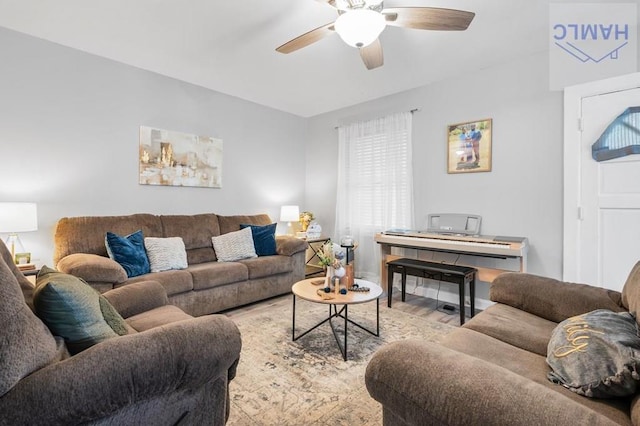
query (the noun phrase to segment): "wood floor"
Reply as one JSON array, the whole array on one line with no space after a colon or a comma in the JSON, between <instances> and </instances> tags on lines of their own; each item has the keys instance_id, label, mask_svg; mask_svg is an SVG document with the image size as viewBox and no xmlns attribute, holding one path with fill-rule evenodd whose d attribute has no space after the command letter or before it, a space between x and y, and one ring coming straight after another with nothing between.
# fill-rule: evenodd
<instances>
[{"instance_id":1,"label":"wood floor","mask_svg":"<svg viewBox=\"0 0 640 426\"><path fill-rule=\"evenodd\" d=\"M428 298L407 294L405 302L401 302L399 293L393 296L392 309L397 309L432 320L456 326L460 325L458 305L448 304L455 307L455 311L445 311L442 307L445 303L439 302L436 307L436 300ZM273 310L277 312L279 306L292 304L292 295L288 294L227 311L223 313L232 319L237 318L241 318L249 313L255 313L260 311ZM380 299L380 305L381 309L387 309L387 298L385 293Z\"/></svg>"}]
</instances>

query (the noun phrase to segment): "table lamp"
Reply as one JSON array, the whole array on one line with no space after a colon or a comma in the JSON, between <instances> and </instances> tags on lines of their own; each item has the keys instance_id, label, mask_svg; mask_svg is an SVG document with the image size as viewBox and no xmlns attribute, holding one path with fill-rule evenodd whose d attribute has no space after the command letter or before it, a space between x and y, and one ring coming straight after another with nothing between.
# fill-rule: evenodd
<instances>
[{"instance_id":1,"label":"table lamp","mask_svg":"<svg viewBox=\"0 0 640 426\"><path fill-rule=\"evenodd\" d=\"M280 221L288 223L287 228L287 235L294 235L292 226L292 222L296 222L299 221L299 206L295 205L286 205L281 207Z\"/></svg>"},{"instance_id":2,"label":"table lamp","mask_svg":"<svg viewBox=\"0 0 640 426\"><path fill-rule=\"evenodd\" d=\"M37 231L37 208L36 203L0 202L0 233L9 233L6 243L11 252L11 255L15 263L16 248L18 253L25 251L17 233L24 232Z\"/></svg>"}]
</instances>

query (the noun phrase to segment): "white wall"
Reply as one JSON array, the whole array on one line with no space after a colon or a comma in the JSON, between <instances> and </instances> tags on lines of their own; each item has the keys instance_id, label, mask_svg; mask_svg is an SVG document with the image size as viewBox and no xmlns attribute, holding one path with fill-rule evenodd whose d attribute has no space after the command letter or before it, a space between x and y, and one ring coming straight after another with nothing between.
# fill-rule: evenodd
<instances>
[{"instance_id":1,"label":"white wall","mask_svg":"<svg viewBox=\"0 0 640 426\"><path fill-rule=\"evenodd\" d=\"M209 90L0 28L0 143L3 161L0 170L0 201L36 201L39 207L39 232L22 234L26 246L41 263L51 262L53 225L62 216L122 214L141 212L172 214L207 212L234 214L266 212L277 220L280 205L294 203L315 213L328 235L333 235L335 203L337 148L337 125L417 108L413 121L416 225L424 225L428 212L463 212L483 215L483 233L526 237L530 238L529 271L559 278L562 272L562 93L548 91L548 61L546 53L486 69L471 76L458 77L308 119L301 118ZM142 125L216 137L224 140L223 189L138 186L138 128ZM493 169L490 173L446 174L446 125L485 118L493 118ZM480 298L488 289L479 289Z\"/></svg>"},{"instance_id":2,"label":"white wall","mask_svg":"<svg viewBox=\"0 0 640 426\"><path fill-rule=\"evenodd\" d=\"M337 125L374 118L395 112L420 108L413 117L415 215L417 228L425 228L428 213L471 213L483 216L482 233L488 235L525 236L530 239L529 272L559 278L562 274L562 179L563 126L562 93L549 91L547 52L506 64L499 64L469 76L453 77L448 80L314 117L310 120L307 154L307 180L305 209L315 212L328 235L333 235L335 211L335 173L327 173L335 168L337 153ZM493 118L493 144L492 171L488 173L446 174L447 124ZM479 288L480 297L486 297L488 289Z\"/></svg>"},{"instance_id":3,"label":"white wall","mask_svg":"<svg viewBox=\"0 0 640 426\"><path fill-rule=\"evenodd\" d=\"M26 247L42 263L51 263L54 224L60 217L84 215L113 215L147 212L159 214L187 214L205 212L228 214L267 213L277 221L281 204L302 204L304 195L304 142L307 132L307 120L236 98L0 28L0 142L2 163L0 167L0 201L35 201L39 209L39 231L20 235ZM222 138L224 144L222 189L138 186L138 132L141 125Z\"/></svg>"}]
</instances>

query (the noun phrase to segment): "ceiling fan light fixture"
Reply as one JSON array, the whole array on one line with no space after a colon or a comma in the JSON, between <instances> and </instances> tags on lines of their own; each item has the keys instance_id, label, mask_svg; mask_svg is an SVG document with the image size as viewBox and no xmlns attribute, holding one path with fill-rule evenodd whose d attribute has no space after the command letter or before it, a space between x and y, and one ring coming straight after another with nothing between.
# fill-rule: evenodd
<instances>
[{"instance_id":1,"label":"ceiling fan light fixture","mask_svg":"<svg viewBox=\"0 0 640 426\"><path fill-rule=\"evenodd\" d=\"M376 40L387 24L385 18L381 13L367 9L354 9L341 14L334 23L335 29L345 43L353 47L361 48L367 46Z\"/></svg>"}]
</instances>

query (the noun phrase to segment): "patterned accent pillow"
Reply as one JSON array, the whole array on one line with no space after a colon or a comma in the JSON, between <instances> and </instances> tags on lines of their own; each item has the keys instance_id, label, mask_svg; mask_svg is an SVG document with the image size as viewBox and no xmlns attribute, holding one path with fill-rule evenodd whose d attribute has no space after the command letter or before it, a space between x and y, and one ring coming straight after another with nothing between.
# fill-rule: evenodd
<instances>
[{"instance_id":1,"label":"patterned accent pillow","mask_svg":"<svg viewBox=\"0 0 640 426\"><path fill-rule=\"evenodd\" d=\"M638 325L634 317L628 312L616 312L600 309L588 313L572 317L558 324L554 330L548 345L547 362L553 371L548 373L548 379L581 395L596 398L605 398L622 397L634 394L639 388L640 376L637 370L640 365L640 337L638 337Z\"/></svg>"},{"instance_id":2,"label":"patterned accent pillow","mask_svg":"<svg viewBox=\"0 0 640 426\"><path fill-rule=\"evenodd\" d=\"M151 272L158 272L177 269L185 269L188 265L185 244L181 237L160 238L152 237L148 237L143 240L149 261Z\"/></svg>"},{"instance_id":3,"label":"patterned accent pillow","mask_svg":"<svg viewBox=\"0 0 640 426\"><path fill-rule=\"evenodd\" d=\"M251 228L247 227L238 231L231 232L218 236L212 238L213 245L218 261L223 262L230 262L244 259L257 257L255 250Z\"/></svg>"}]
</instances>

